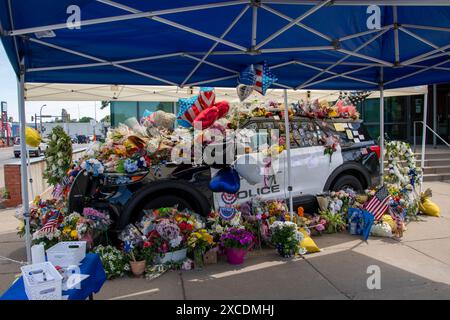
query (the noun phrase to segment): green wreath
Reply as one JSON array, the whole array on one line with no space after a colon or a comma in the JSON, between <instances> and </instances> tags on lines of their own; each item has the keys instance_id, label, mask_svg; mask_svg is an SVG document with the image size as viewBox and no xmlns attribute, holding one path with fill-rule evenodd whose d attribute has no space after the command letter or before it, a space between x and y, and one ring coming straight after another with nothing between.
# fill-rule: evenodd
<instances>
[{"instance_id":1,"label":"green wreath","mask_svg":"<svg viewBox=\"0 0 450 320\"><path fill-rule=\"evenodd\" d=\"M48 136L49 140L48 147L45 153L45 158L47 166L44 172L44 177L48 182L49 184L54 186L62 182L72 164L72 145L71 138L66 134L61 126L56 126Z\"/></svg>"}]
</instances>

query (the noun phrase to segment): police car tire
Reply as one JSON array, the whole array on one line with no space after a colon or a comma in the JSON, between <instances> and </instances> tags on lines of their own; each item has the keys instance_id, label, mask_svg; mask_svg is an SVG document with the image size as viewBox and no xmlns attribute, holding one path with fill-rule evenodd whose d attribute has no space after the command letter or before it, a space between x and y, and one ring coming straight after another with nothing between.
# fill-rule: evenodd
<instances>
[{"instance_id":1,"label":"police car tire","mask_svg":"<svg viewBox=\"0 0 450 320\"><path fill-rule=\"evenodd\" d=\"M335 182L334 182L332 190L335 191L339 191L344 189L345 188L350 188L358 192L362 192L364 189L362 184L358 178L354 176L350 175L344 175L339 177L338 178Z\"/></svg>"},{"instance_id":2,"label":"police car tire","mask_svg":"<svg viewBox=\"0 0 450 320\"><path fill-rule=\"evenodd\" d=\"M157 209L167 207L172 207L177 206L177 208L181 210L184 209L193 209L191 204L189 202L182 198L177 196L171 195L164 195L155 198L146 203L143 204L143 209L141 213L140 213L138 217L138 221L143 218L144 212L142 212L146 209Z\"/></svg>"}]
</instances>

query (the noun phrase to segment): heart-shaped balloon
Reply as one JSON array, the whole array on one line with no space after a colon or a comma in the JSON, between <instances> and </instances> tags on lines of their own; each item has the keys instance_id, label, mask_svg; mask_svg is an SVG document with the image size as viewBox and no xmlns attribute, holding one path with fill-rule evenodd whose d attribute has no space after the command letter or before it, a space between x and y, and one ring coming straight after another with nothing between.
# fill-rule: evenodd
<instances>
[{"instance_id":1,"label":"heart-shaped balloon","mask_svg":"<svg viewBox=\"0 0 450 320\"><path fill-rule=\"evenodd\" d=\"M201 87L200 90L198 99L203 109L206 109L214 105L215 104L215 100L216 94L215 96L214 88L208 87Z\"/></svg>"},{"instance_id":2,"label":"heart-shaped balloon","mask_svg":"<svg viewBox=\"0 0 450 320\"><path fill-rule=\"evenodd\" d=\"M210 190L217 193L220 193L224 192L230 194L235 194L239 191L240 187L240 179L239 175L236 170L230 167L225 168L221 169L214 175L209 184Z\"/></svg>"},{"instance_id":3,"label":"heart-shaped balloon","mask_svg":"<svg viewBox=\"0 0 450 320\"><path fill-rule=\"evenodd\" d=\"M230 108L229 103L226 101L222 101L215 104L213 105L217 108L219 112L218 117L218 119L225 117L228 113Z\"/></svg>"},{"instance_id":4,"label":"heart-shaped balloon","mask_svg":"<svg viewBox=\"0 0 450 320\"><path fill-rule=\"evenodd\" d=\"M195 118L194 123L194 127L197 127L197 123L200 123L202 130L204 130L208 128L213 125L216 120L217 120L219 115L219 111L217 107L212 107L203 111Z\"/></svg>"},{"instance_id":5,"label":"heart-shaped balloon","mask_svg":"<svg viewBox=\"0 0 450 320\"><path fill-rule=\"evenodd\" d=\"M252 93L254 89L254 87L252 86L248 86L243 84L239 84L237 87L237 94L241 102L242 102L249 97Z\"/></svg>"},{"instance_id":6,"label":"heart-shaped balloon","mask_svg":"<svg viewBox=\"0 0 450 320\"><path fill-rule=\"evenodd\" d=\"M241 177L251 184L254 185L262 182L263 175L261 174L261 170L262 166L258 162L255 156L250 154L246 154L241 156L235 161L234 166L235 169Z\"/></svg>"}]
</instances>

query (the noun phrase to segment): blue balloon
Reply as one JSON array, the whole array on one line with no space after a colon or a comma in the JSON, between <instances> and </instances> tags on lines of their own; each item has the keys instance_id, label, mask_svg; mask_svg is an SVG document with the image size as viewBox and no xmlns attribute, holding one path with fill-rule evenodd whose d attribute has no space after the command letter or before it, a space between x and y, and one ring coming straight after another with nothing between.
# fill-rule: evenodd
<instances>
[{"instance_id":1,"label":"blue balloon","mask_svg":"<svg viewBox=\"0 0 450 320\"><path fill-rule=\"evenodd\" d=\"M187 111L191 108L198 99L198 95L196 95L189 98L183 98L179 99L178 103L179 107L179 111L177 117L179 125L180 125L187 128L192 126L192 124L184 118L183 117Z\"/></svg>"},{"instance_id":2,"label":"blue balloon","mask_svg":"<svg viewBox=\"0 0 450 320\"><path fill-rule=\"evenodd\" d=\"M148 111L150 110L145 110L143 116L143 118L145 118L149 116L155 112Z\"/></svg>"},{"instance_id":3,"label":"blue balloon","mask_svg":"<svg viewBox=\"0 0 450 320\"><path fill-rule=\"evenodd\" d=\"M220 169L213 177L210 182L209 187L211 191L219 193L224 192L230 194L234 194L238 192L240 188L240 179L239 175L236 170L230 167L225 167L227 168Z\"/></svg>"},{"instance_id":4,"label":"blue balloon","mask_svg":"<svg viewBox=\"0 0 450 320\"><path fill-rule=\"evenodd\" d=\"M253 65L249 65L245 70L241 72L238 80L239 84L243 84L248 86L252 86L255 85L256 81L256 73Z\"/></svg>"}]
</instances>

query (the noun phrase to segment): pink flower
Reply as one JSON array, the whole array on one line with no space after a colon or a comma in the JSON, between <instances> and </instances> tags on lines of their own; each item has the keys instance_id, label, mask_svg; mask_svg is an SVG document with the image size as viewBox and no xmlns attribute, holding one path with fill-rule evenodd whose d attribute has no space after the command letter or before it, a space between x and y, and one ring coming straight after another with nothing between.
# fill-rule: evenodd
<instances>
[{"instance_id":1,"label":"pink flower","mask_svg":"<svg viewBox=\"0 0 450 320\"><path fill-rule=\"evenodd\" d=\"M325 228L323 224L320 224L316 226L316 230L320 232L324 230L325 230Z\"/></svg>"}]
</instances>

